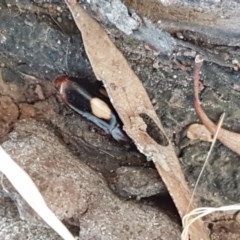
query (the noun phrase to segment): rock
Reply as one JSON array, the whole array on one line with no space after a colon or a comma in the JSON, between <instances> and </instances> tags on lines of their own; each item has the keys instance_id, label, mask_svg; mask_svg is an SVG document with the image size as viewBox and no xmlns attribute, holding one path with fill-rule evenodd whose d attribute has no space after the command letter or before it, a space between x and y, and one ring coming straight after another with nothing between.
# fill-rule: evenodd
<instances>
[{"instance_id":1,"label":"rock","mask_svg":"<svg viewBox=\"0 0 240 240\"><path fill-rule=\"evenodd\" d=\"M3 142L7 134L11 129L13 126L13 125L17 120L19 113L18 107L17 106L10 97L6 96L0 96L0 142Z\"/></svg>"},{"instance_id":2,"label":"rock","mask_svg":"<svg viewBox=\"0 0 240 240\"><path fill-rule=\"evenodd\" d=\"M3 44L0 44L0 62L5 62L9 66L20 72L35 76L40 76L45 79L52 80L59 75L69 73L69 75L77 72L89 77L89 65L84 54L83 46L79 35L70 37L68 35L64 35L62 32L43 22L38 22L33 7L27 10L28 13L17 14L14 18L9 13L7 9L0 10L0 43L4 40ZM33 25L26 24L26 20ZM69 29L71 24L69 23Z\"/></svg>"},{"instance_id":3,"label":"rock","mask_svg":"<svg viewBox=\"0 0 240 240\"><path fill-rule=\"evenodd\" d=\"M98 1L94 0L90 2L90 6L92 10L100 15L100 18L104 19L106 25L110 23L113 24L120 30L126 34L131 36L148 44L152 46L157 50L166 53L171 53L175 46L175 41L167 32L163 31L154 24L148 19L139 17L133 10L130 17L130 15L126 6L119 0L104 0Z\"/></svg>"},{"instance_id":4,"label":"rock","mask_svg":"<svg viewBox=\"0 0 240 240\"><path fill-rule=\"evenodd\" d=\"M180 229L178 225L174 223L164 214L160 210L150 206L138 204L130 201L123 201L114 195L108 187L102 175L94 171L82 162L80 157L72 155L55 134L53 129L43 123L28 119L19 121L15 127L15 129L9 136L9 140L3 143L3 147L19 165L23 167L29 174L40 190L48 205L56 214L61 220L70 225L80 227L79 235L81 239L102 239L103 235L105 239L153 239L161 236L161 239L177 239L180 235ZM20 208L21 219L27 220L29 224L37 221L36 217L21 198L15 192L5 178L2 184L5 192L16 201L18 208ZM26 239L26 233L24 238L22 234L18 239ZM5 232L0 232L3 237Z\"/></svg>"},{"instance_id":5,"label":"rock","mask_svg":"<svg viewBox=\"0 0 240 240\"><path fill-rule=\"evenodd\" d=\"M93 8L94 9L99 12L101 16L109 22L113 24L120 30L123 32L128 35L132 34L134 30L138 28L139 24L135 19L130 16L127 7L119 0L113 0L109 1L103 0L91 0L91 4Z\"/></svg>"},{"instance_id":6,"label":"rock","mask_svg":"<svg viewBox=\"0 0 240 240\"><path fill-rule=\"evenodd\" d=\"M9 240L17 239L20 240L26 239L37 240L63 240L52 230L45 227L47 226L37 226L28 224L27 222L20 219L16 206L12 200L10 198L2 196L0 190L0 239Z\"/></svg>"},{"instance_id":7,"label":"rock","mask_svg":"<svg viewBox=\"0 0 240 240\"><path fill-rule=\"evenodd\" d=\"M117 169L115 182L111 185L115 192L116 192L122 196L128 198L135 197L139 200L142 198L149 197L158 194L168 194L168 193L159 175L155 169L138 167L121 167Z\"/></svg>"}]
</instances>

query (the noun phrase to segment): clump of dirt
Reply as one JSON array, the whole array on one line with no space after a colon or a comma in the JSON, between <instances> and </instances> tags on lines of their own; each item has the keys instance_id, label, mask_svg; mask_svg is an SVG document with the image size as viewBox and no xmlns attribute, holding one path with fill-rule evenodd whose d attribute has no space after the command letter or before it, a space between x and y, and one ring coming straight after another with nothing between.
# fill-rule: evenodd
<instances>
[{"instance_id":1,"label":"clump of dirt","mask_svg":"<svg viewBox=\"0 0 240 240\"><path fill-rule=\"evenodd\" d=\"M4 142L6 140L7 136L7 135L13 128L14 124L18 119L19 115L19 111L18 107L10 97L6 96L0 96L0 138L0 142Z\"/></svg>"}]
</instances>

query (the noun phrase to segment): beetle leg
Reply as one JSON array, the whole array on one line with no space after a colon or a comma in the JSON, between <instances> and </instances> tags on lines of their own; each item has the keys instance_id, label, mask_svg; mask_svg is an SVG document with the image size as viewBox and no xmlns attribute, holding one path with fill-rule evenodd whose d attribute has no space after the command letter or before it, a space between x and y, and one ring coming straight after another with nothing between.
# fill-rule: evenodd
<instances>
[{"instance_id":1,"label":"beetle leg","mask_svg":"<svg viewBox=\"0 0 240 240\"><path fill-rule=\"evenodd\" d=\"M110 124L110 132L113 138L118 141L127 141L129 140L126 135L122 130L120 127L120 124L119 126L118 121L114 113L112 113L110 122L109 126Z\"/></svg>"},{"instance_id":2,"label":"beetle leg","mask_svg":"<svg viewBox=\"0 0 240 240\"><path fill-rule=\"evenodd\" d=\"M101 118L96 117L90 113L82 111L79 109L70 104L68 104L69 106L70 107L75 111L92 122L97 125L97 126L101 128L107 133L111 133L110 129L110 125L106 122L105 121L100 119Z\"/></svg>"}]
</instances>

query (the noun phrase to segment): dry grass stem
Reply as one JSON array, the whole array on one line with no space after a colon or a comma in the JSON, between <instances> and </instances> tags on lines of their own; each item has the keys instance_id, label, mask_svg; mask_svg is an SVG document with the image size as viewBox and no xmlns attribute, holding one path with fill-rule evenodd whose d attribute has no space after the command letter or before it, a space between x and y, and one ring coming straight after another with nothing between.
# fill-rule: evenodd
<instances>
[{"instance_id":1,"label":"dry grass stem","mask_svg":"<svg viewBox=\"0 0 240 240\"><path fill-rule=\"evenodd\" d=\"M43 220L54 230L65 240L76 240L68 230L56 216L48 207L37 187L28 174L5 152L0 145L0 170L8 179L14 187L24 199Z\"/></svg>"}]
</instances>

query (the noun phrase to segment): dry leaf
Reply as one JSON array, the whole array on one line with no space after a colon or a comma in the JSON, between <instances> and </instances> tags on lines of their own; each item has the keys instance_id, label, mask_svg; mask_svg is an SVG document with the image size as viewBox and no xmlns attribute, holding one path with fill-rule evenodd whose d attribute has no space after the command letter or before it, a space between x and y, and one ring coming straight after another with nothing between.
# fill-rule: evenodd
<instances>
[{"instance_id":1,"label":"dry leaf","mask_svg":"<svg viewBox=\"0 0 240 240\"><path fill-rule=\"evenodd\" d=\"M192 124L188 127L187 132L187 137L192 140L200 140L210 142L212 142L212 135L211 133L204 125L200 124Z\"/></svg>"},{"instance_id":2,"label":"dry leaf","mask_svg":"<svg viewBox=\"0 0 240 240\"><path fill-rule=\"evenodd\" d=\"M190 200L190 193L184 177L181 170L180 165L173 148L165 133L161 123L156 114L145 90L142 84L136 75L130 67L124 57L115 46L101 26L86 13L80 6L73 1L69 2L66 1L74 19L76 24L81 32L86 52L88 56L95 74L98 79L102 79L109 96L124 125L124 129L134 142L138 148L148 159L153 161L167 188L178 210L181 217L185 216ZM143 116L149 118L158 128L161 135L167 140L167 144L161 145L148 135L147 131L147 125L144 121ZM191 240L209 239L202 222L199 220L191 226L189 233ZM190 211L195 207L192 205L189 209Z\"/></svg>"}]
</instances>

